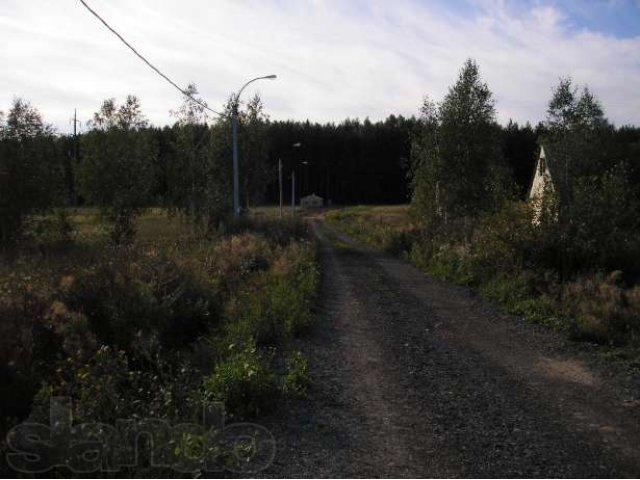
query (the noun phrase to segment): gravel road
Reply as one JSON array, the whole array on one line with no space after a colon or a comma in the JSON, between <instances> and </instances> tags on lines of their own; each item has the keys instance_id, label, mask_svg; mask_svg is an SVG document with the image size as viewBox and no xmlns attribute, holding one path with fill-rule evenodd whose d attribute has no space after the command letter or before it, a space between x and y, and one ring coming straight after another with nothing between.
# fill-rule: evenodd
<instances>
[{"instance_id":1,"label":"gravel road","mask_svg":"<svg viewBox=\"0 0 640 480\"><path fill-rule=\"evenodd\" d=\"M592 347L570 343L562 336L503 313L485 303L467 289L451 286L434 280L407 263L356 243L318 220L311 221L321 246L323 270L322 292L315 330L301 345L310 360L312 383L308 398L294 401L264 423L276 437L278 448L274 465L260 474L277 477L640 477L640 389L637 376L627 374L628 369L600 360Z\"/></svg>"}]
</instances>

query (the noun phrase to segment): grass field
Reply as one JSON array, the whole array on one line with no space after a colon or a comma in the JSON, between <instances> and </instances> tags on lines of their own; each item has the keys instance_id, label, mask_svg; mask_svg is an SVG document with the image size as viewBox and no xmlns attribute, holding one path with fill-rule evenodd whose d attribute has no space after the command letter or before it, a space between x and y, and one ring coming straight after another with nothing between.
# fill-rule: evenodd
<instances>
[{"instance_id":1,"label":"grass field","mask_svg":"<svg viewBox=\"0 0 640 480\"><path fill-rule=\"evenodd\" d=\"M222 402L231 420L255 419L278 406L283 397L303 394L307 385L305 358L293 348L293 340L309 328L319 274L314 246L301 219L275 219L269 211L229 226L228 232L205 237L180 218L159 209L149 210L137 218L135 244L126 247L111 245L106 227L94 209L75 209L62 220L55 215L34 218L22 243L0 254L0 341L2 436L21 420L47 421L50 396L70 397L74 405L74 421L112 424L117 420L150 416L176 423L199 422L203 402ZM163 474L155 470L133 470L130 475Z\"/></svg>"},{"instance_id":2,"label":"grass field","mask_svg":"<svg viewBox=\"0 0 640 480\"><path fill-rule=\"evenodd\" d=\"M415 227L408 213L408 205L394 205L390 206L354 206L331 210L325 215L329 222L337 226L343 231L356 239L384 250L394 252L397 248L397 241L405 233L412 231Z\"/></svg>"}]
</instances>

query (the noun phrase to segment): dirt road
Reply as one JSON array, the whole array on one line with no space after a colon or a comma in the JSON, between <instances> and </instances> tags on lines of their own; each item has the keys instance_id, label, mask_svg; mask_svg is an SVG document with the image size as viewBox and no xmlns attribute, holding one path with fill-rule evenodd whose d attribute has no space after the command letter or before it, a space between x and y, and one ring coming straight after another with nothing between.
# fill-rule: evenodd
<instances>
[{"instance_id":1,"label":"dirt road","mask_svg":"<svg viewBox=\"0 0 640 480\"><path fill-rule=\"evenodd\" d=\"M561 336L502 313L484 303L467 290L433 280L405 262L357 244L319 221L312 222L322 248L323 276L322 297L316 328L303 347L310 359L312 386L307 400L296 401L266 424L277 438L278 449L274 466L262 473L270 476L477 477L623 477L640 475L640 400L637 379L624 369L599 361L589 347L569 343Z\"/></svg>"}]
</instances>

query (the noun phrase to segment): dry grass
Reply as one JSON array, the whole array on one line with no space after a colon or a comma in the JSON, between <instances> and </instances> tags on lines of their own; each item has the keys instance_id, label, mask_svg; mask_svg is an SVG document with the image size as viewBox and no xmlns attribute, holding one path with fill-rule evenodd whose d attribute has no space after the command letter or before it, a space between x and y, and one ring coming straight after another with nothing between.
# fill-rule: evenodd
<instances>
[{"instance_id":1,"label":"dry grass","mask_svg":"<svg viewBox=\"0 0 640 480\"><path fill-rule=\"evenodd\" d=\"M415 230L415 225L409 215L408 205L395 205L391 206L355 206L332 210L326 213L327 220L337 226L346 233L363 242L394 253L400 248L406 234L409 234Z\"/></svg>"},{"instance_id":2,"label":"dry grass","mask_svg":"<svg viewBox=\"0 0 640 480\"><path fill-rule=\"evenodd\" d=\"M591 276L580 279L565 286L563 294L563 303L571 317L575 319L574 336L602 343L610 343L620 345L637 342L640 336L640 286L628 289L620 285L620 272L614 272L606 276Z\"/></svg>"},{"instance_id":3,"label":"dry grass","mask_svg":"<svg viewBox=\"0 0 640 480\"><path fill-rule=\"evenodd\" d=\"M0 386L0 433L27 415L37 391L35 405L42 405L47 395L70 395L85 412L98 412L96 419L111 422L99 409L125 416L148 414L147 404L157 405L157 416L171 415L182 421L202 398L202 380L238 353L228 347L232 340L246 354L264 360L265 376L282 383L287 372L282 370L290 339L309 321L311 304L317 282L314 246L304 240L304 227L291 221L280 222L272 218L245 221L233 227L237 233L203 238L181 219L159 209L150 209L136 219L136 242L128 248L110 245L109 236L94 209L73 209L67 217L73 228L71 237L62 242L40 227L54 225L48 217L35 218L25 243L0 253L0 373L5 380ZM274 341L269 346L269 355L263 356L256 345L258 331L267 325ZM235 370L231 368L207 394L216 395L243 379L233 379ZM272 395L272 389L266 389L264 395ZM239 404L239 413L248 407ZM266 403L277 403L277 397Z\"/></svg>"}]
</instances>

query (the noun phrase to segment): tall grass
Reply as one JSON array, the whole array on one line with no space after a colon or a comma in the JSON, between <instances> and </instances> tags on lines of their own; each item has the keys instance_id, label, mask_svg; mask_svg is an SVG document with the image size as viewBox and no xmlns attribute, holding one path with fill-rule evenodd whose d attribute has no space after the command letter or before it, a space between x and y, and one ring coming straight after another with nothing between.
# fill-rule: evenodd
<instances>
[{"instance_id":1,"label":"tall grass","mask_svg":"<svg viewBox=\"0 0 640 480\"><path fill-rule=\"evenodd\" d=\"M24 418L47 421L50 396L69 396L74 400L76 421L113 423L120 418L160 417L176 423L197 421L202 402L223 401L231 418L250 419L276 406L283 395L296 394L293 384L301 363L290 363L292 340L308 328L318 280L315 248L302 221L269 219L242 220L211 239L198 235L186 223L159 210L150 211L138 218L136 243L131 246L113 246L101 224L90 211L78 210L68 216L75 234L61 243L34 230L31 242L1 253L0 274L0 341L2 433Z\"/></svg>"}]
</instances>

